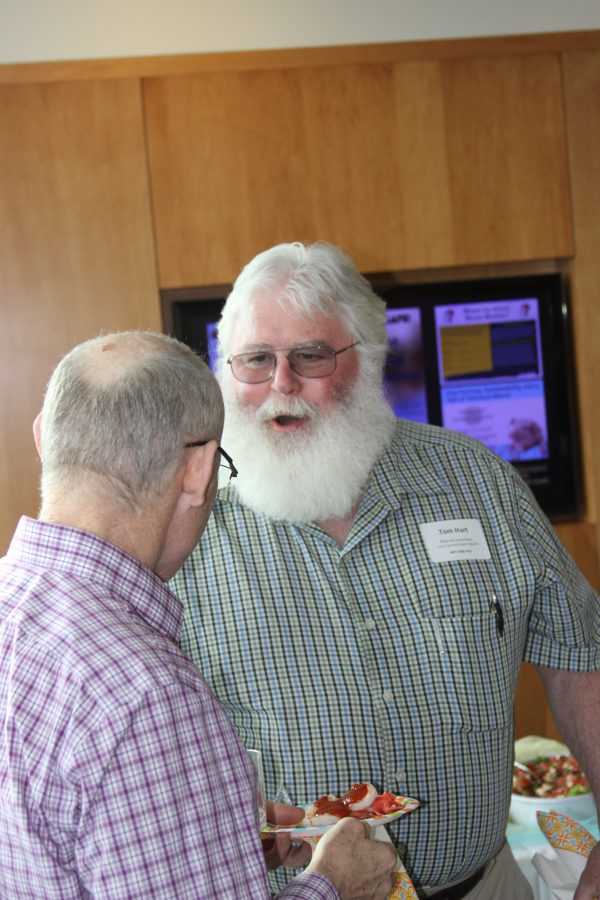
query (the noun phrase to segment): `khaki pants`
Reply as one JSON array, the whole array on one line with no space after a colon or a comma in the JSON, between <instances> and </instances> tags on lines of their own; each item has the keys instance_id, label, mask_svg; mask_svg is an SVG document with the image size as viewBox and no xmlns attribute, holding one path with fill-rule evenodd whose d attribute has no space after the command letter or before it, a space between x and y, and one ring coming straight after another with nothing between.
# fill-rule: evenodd
<instances>
[{"instance_id":1,"label":"khaki pants","mask_svg":"<svg viewBox=\"0 0 600 900\"><path fill-rule=\"evenodd\" d=\"M534 895L531 886L519 868L507 843L505 843L499 854L486 865L483 877L477 885L465 896L464 900L533 900Z\"/></svg>"}]
</instances>

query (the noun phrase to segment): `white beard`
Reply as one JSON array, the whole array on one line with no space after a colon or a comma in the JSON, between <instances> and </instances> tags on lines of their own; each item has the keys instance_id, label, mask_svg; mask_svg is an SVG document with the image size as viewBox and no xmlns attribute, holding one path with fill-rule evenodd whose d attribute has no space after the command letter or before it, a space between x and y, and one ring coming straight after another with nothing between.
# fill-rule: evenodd
<instances>
[{"instance_id":1,"label":"white beard","mask_svg":"<svg viewBox=\"0 0 600 900\"><path fill-rule=\"evenodd\" d=\"M380 385L357 384L342 398L334 399L332 407L325 412L295 397L271 397L257 411L239 403L228 380L222 385L226 410L223 444L232 456L239 471L236 484L241 500L257 513L294 522L313 522L344 518L350 513L364 490L373 465L391 440L395 425L395 416L384 397ZM286 433L277 431L267 424L273 417L286 414L311 419L302 428Z\"/></svg>"}]
</instances>

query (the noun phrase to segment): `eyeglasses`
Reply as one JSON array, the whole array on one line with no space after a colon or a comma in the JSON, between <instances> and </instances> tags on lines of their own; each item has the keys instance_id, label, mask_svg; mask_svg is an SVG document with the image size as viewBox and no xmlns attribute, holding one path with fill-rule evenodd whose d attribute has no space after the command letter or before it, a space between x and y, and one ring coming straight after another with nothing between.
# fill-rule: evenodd
<instances>
[{"instance_id":1,"label":"eyeglasses","mask_svg":"<svg viewBox=\"0 0 600 900\"><path fill-rule=\"evenodd\" d=\"M225 461L225 463L220 463L220 467L228 469L230 474L229 480L238 476L238 471L234 464L232 459L226 451L219 445L217 449L221 456ZM184 449L207 445L210 440L201 440L199 441L189 442L184 445Z\"/></svg>"},{"instance_id":2,"label":"eyeglasses","mask_svg":"<svg viewBox=\"0 0 600 900\"><path fill-rule=\"evenodd\" d=\"M297 374L305 378L319 378L328 376L335 371L338 355L357 345L360 341L355 341L349 345L336 351L325 345L304 346L291 349L286 355L290 368ZM265 382L273 377L277 363L277 353L285 352L288 348L283 348L277 350L267 351L259 350L230 356L227 361L235 378L242 383L257 384Z\"/></svg>"}]
</instances>

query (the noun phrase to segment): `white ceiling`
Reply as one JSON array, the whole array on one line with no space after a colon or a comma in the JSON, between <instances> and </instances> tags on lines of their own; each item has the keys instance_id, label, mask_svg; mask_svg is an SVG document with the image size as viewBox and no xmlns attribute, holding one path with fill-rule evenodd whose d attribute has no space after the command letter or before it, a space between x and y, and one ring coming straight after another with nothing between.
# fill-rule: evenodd
<instances>
[{"instance_id":1,"label":"white ceiling","mask_svg":"<svg viewBox=\"0 0 600 900\"><path fill-rule=\"evenodd\" d=\"M78 59L194 53L379 42L600 29L600 0L423 0L100 0L0 0L0 64Z\"/></svg>"}]
</instances>

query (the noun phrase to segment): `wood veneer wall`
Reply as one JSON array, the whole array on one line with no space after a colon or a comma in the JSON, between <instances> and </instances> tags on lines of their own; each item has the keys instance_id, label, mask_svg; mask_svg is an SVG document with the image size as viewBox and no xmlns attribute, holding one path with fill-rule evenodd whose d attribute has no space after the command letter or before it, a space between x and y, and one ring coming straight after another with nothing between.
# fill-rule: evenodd
<instances>
[{"instance_id":1,"label":"wood veneer wall","mask_svg":"<svg viewBox=\"0 0 600 900\"><path fill-rule=\"evenodd\" d=\"M344 248L363 271L421 269L571 256L573 246L559 54L536 54L531 56L480 58L204 74L146 79L143 84L161 285L167 287L228 282L255 253L285 237L328 240Z\"/></svg>"},{"instance_id":2,"label":"wood veneer wall","mask_svg":"<svg viewBox=\"0 0 600 900\"><path fill-rule=\"evenodd\" d=\"M38 461L32 437L32 422L41 405L44 387L53 368L63 354L80 341L104 331L134 327L161 329L149 195L140 86L136 78L104 81L17 84L0 88L0 299L2 314L0 332L0 418L3 424L0 439L0 545L3 553L21 513L35 514L38 507Z\"/></svg>"}]
</instances>

